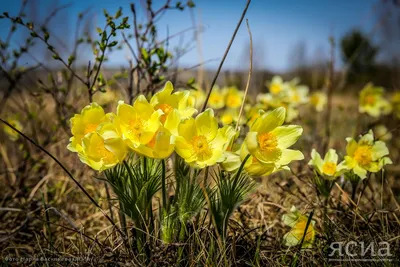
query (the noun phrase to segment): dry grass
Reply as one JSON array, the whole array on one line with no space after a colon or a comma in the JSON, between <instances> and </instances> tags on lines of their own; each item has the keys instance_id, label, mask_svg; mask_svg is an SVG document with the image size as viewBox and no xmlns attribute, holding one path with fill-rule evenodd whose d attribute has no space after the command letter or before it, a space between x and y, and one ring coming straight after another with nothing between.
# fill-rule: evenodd
<instances>
[{"instance_id":1,"label":"dry grass","mask_svg":"<svg viewBox=\"0 0 400 267\"><path fill-rule=\"evenodd\" d=\"M390 145L391 156L394 163L382 178L380 173L371 177L360 200L353 204L345 192L351 192L349 185L338 182L344 188L334 187L329 206L327 227L322 224L323 203L310 180L312 174L306 165L312 147L318 145L322 122L315 114L305 108L301 113L300 123L306 129L297 147L307 156L304 161L292 165L293 174L280 173L257 180L259 185L248 201L242 204L235 213L230 223L229 237L225 245L227 255L232 258L237 266L259 265L286 266L293 264L301 266L338 265L327 261L327 248L330 241L389 241L394 258L400 259L400 192L399 151L395 133ZM19 144L11 142L2 134L0 148L1 155L0 186L0 256L4 264L7 257L18 258L46 257L52 259L63 257L68 258L72 266L103 265L116 266L125 264L135 266L140 264L140 257L127 249L120 237L100 211L94 207L86 197L52 160L23 140ZM35 129L42 131L36 133L37 141L42 144L68 168L89 193L119 226L117 201L108 200L104 183L96 178L97 174L81 163L76 156L66 150L68 136L63 129L51 129L54 105L47 102L44 109L38 110L35 119L26 124L28 133ZM179 247L185 247L187 258L180 263L187 266L202 265L226 265L222 258L220 262L208 262L217 249L217 243L206 227L192 230L187 244L164 245L160 240L154 240L148 265L158 266L177 265ZM283 245L282 237L289 230L281 221L281 217L293 205L308 213L313 210L318 232L314 249L301 251L295 248L289 249ZM345 145L344 138L352 134L357 121L356 98L349 96L335 96L334 101L331 147L344 151ZM66 265L68 262L47 262L48 266ZM42 265L46 262L26 262L22 265ZM358 262L352 262L349 266L364 266ZM356 194L357 200L362 191L361 186ZM128 220L128 229L134 226ZM396 266L398 262L385 262Z\"/></svg>"}]
</instances>

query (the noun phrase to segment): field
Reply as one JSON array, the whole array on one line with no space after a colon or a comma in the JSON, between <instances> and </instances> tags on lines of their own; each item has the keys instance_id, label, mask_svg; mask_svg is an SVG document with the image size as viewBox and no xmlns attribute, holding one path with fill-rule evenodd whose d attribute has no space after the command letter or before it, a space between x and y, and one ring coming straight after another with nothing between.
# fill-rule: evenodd
<instances>
[{"instance_id":1,"label":"field","mask_svg":"<svg viewBox=\"0 0 400 267\"><path fill-rule=\"evenodd\" d=\"M398 266L400 257L400 124L400 91L394 86L385 88L366 82L350 83L355 74L336 70L333 54L326 64L326 71L289 72L278 75L253 69L253 51L250 26L240 20L237 27L249 27L249 70L233 72L171 66L174 56L157 37L157 15L170 11L168 5L154 11L150 5L146 7L150 15L146 25L137 26L135 7L127 18L120 10L115 14L104 13L106 23L103 28L97 28L93 38L85 35L81 38L92 50L94 60L80 64L77 49L68 57L59 53L51 33L46 27L34 24L24 16L4 13L0 19L11 24L10 35L19 30L27 32L26 42L15 51L5 38L1 42L2 61L0 83L0 266L343 266ZM43 44L58 65L51 67L41 62L28 67L21 64L24 54L29 54L34 41ZM134 54L128 68L109 68L104 66L108 56L121 45ZM183 6L173 6L184 11L196 7L189 1ZM357 74L375 81L378 75L368 73Z\"/></svg>"}]
</instances>

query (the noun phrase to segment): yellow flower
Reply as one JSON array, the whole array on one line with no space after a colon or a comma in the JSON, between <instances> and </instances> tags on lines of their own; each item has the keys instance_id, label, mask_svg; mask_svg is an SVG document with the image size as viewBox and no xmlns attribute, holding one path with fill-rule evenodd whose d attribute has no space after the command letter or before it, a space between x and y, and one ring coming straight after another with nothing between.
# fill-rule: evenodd
<instances>
[{"instance_id":1,"label":"yellow flower","mask_svg":"<svg viewBox=\"0 0 400 267\"><path fill-rule=\"evenodd\" d=\"M363 113L367 113L369 115L373 117L378 117L382 114L386 114L390 113L391 109L390 103L383 97L384 91L383 87L374 87L373 83L369 83L360 91L359 106L359 112Z\"/></svg>"},{"instance_id":2,"label":"yellow flower","mask_svg":"<svg viewBox=\"0 0 400 267\"><path fill-rule=\"evenodd\" d=\"M163 89L158 92L151 98L150 103L154 108L156 110L161 110L164 114L159 118L163 124L166 124L168 120L174 119L176 118L172 118L174 115L173 110L177 110L179 115L181 119L186 119L192 116L197 111L194 107L188 100L190 95L190 91L180 91L173 93L172 92L174 89L172 83L168 81L165 85Z\"/></svg>"},{"instance_id":3,"label":"yellow flower","mask_svg":"<svg viewBox=\"0 0 400 267\"><path fill-rule=\"evenodd\" d=\"M11 141L14 141L18 140L19 136L18 132L17 132L8 126L6 125L4 125L3 128L4 132L7 134ZM22 125L17 119L16 119L11 118L7 119L7 122L17 129L17 130L21 131L23 130L23 126Z\"/></svg>"},{"instance_id":4,"label":"yellow flower","mask_svg":"<svg viewBox=\"0 0 400 267\"><path fill-rule=\"evenodd\" d=\"M259 161L263 163L269 163L274 164L276 169L279 169L283 166L287 165L294 160L302 160L304 157L300 151L287 148L291 146L298 140L301 135L303 130L301 126L294 125L282 126L285 119L285 109L281 107L269 112L263 114L252 124L244 142L249 153Z\"/></svg>"},{"instance_id":5,"label":"yellow flower","mask_svg":"<svg viewBox=\"0 0 400 267\"><path fill-rule=\"evenodd\" d=\"M380 125L375 126L373 132L374 132L374 136L376 136L376 139L383 141L390 141L388 140L392 139L392 133L387 129L385 125L380 124Z\"/></svg>"},{"instance_id":6,"label":"yellow flower","mask_svg":"<svg viewBox=\"0 0 400 267\"><path fill-rule=\"evenodd\" d=\"M311 248L315 238L315 221L311 220L309 224L307 229L308 217L308 216L303 215L293 206L288 214L284 214L282 218L283 223L291 227L292 228L289 232L285 234L283 238L286 246L295 246L300 244L304 236L302 247L305 248Z\"/></svg>"},{"instance_id":7,"label":"yellow flower","mask_svg":"<svg viewBox=\"0 0 400 267\"><path fill-rule=\"evenodd\" d=\"M233 86L226 89L225 102L226 107L234 109L234 108L238 108L241 106L244 94L244 92L243 91L239 91L236 87Z\"/></svg>"},{"instance_id":8,"label":"yellow flower","mask_svg":"<svg viewBox=\"0 0 400 267\"><path fill-rule=\"evenodd\" d=\"M117 108L117 115L115 119L115 122L120 129L122 134L122 138L130 148L135 150L137 148L141 145L145 145L149 143L161 126L160 117L164 113L160 110L155 111L153 107L148 102L144 96L140 95L136 100L132 106L124 103L123 101L119 101Z\"/></svg>"},{"instance_id":9,"label":"yellow flower","mask_svg":"<svg viewBox=\"0 0 400 267\"><path fill-rule=\"evenodd\" d=\"M338 163L338 156L335 150L333 149L329 149L324 158L323 160L319 154L314 148L311 153L311 155L312 159L309 161L308 165L313 166L316 171L321 175L325 177L330 180L335 178L336 177L341 175L346 169L344 165L344 161L339 164Z\"/></svg>"},{"instance_id":10,"label":"yellow flower","mask_svg":"<svg viewBox=\"0 0 400 267\"><path fill-rule=\"evenodd\" d=\"M287 92L289 86L286 82L285 84L280 76L274 76L269 84L268 82L267 85L271 94L277 96L275 95L284 94Z\"/></svg>"},{"instance_id":11,"label":"yellow flower","mask_svg":"<svg viewBox=\"0 0 400 267\"><path fill-rule=\"evenodd\" d=\"M310 98L310 103L314 108L317 112L322 112L327 102L327 98L326 94L321 91L319 91L313 93Z\"/></svg>"},{"instance_id":12,"label":"yellow flower","mask_svg":"<svg viewBox=\"0 0 400 267\"><path fill-rule=\"evenodd\" d=\"M161 126L155 134L150 142L145 145L141 145L133 150L137 151L136 152L147 157L152 158L161 159L166 158L170 156L174 150L175 136L171 135L170 131L165 128L166 127Z\"/></svg>"},{"instance_id":13,"label":"yellow flower","mask_svg":"<svg viewBox=\"0 0 400 267\"><path fill-rule=\"evenodd\" d=\"M245 164L244 165L244 169L249 175L254 176L266 176L279 171L284 170L291 170L286 166L280 166L279 168L273 163L265 163L258 160L254 157L250 155ZM249 152L243 143L240 150L235 152L226 152L226 157L224 161L223 161L221 165L223 169L229 172L232 172L237 170L245 159Z\"/></svg>"},{"instance_id":14,"label":"yellow flower","mask_svg":"<svg viewBox=\"0 0 400 267\"><path fill-rule=\"evenodd\" d=\"M346 147L345 166L350 170L351 170L358 176L362 179L366 178L367 171L372 172L377 172L382 169L383 166L387 164L393 164L389 157L385 157L390 154L389 153L388 149L383 141L374 141L374 137L371 129L367 135L361 136L358 142L351 138L346 138L348 143Z\"/></svg>"},{"instance_id":15,"label":"yellow flower","mask_svg":"<svg viewBox=\"0 0 400 267\"><path fill-rule=\"evenodd\" d=\"M239 109L227 109L222 112L220 117L220 121L223 125L227 125L236 124L239 118ZM245 123L245 121L244 116L241 116L240 122L241 124Z\"/></svg>"},{"instance_id":16,"label":"yellow flower","mask_svg":"<svg viewBox=\"0 0 400 267\"><path fill-rule=\"evenodd\" d=\"M75 114L73 118L70 119L71 125L71 132L73 136L70 138L70 142L67 148L73 152L77 152L81 151L82 147L82 140L84 136L95 131L100 124L104 122L109 121L111 114L106 114L101 106L94 102L89 105L83 108L80 114Z\"/></svg>"},{"instance_id":17,"label":"yellow flower","mask_svg":"<svg viewBox=\"0 0 400 267\"><path fill-rule=\"evenodd\" d=\"M213 88L207 103L209 107L210 107L213 109L220 109L224 107L225 106L225 102L224 100L226 91L222 90L216 85Z\"/></svg>"},{"instance_id":18,"label":"yellow flower","mask_svg":"<svg viewBox=\"0 0 400 267\"><path fill-rule=\"evenodd\" d=\"M225 157L224 154L229 144L229 142L235 133L232 127L226 126L222 128L218 128L218 124L217 120L214 116L214 113L212 109L208 109L204 112L199 114L196 119L192 118L187 119L181 122L178 128L179 136L176 137L175 144L175 151L189 164L199 168L203 168L207 166L211 166L219 162L223 161Z\"/></svg>"},{"instance_id":19,"label":"yellow flower","mask_svg":"<svg viewBox=\"0 0 400 267\"><path fill-rule=\"evenodd\" d=\"M299 86L292 87L288 90L287 94L288 92L287 98L288 98L287 102L291 104L296 106L300 104L303 104L308 102L308 95L309 89L308 87L303 85L299 85Z\"/></svg>"},{"instance_id":20,"label":"yellow flower","mask_svg":"<svg viewBox=\"0 0 400 267\"><path fill-rule=\"evenodd\" d=\"M110 122L107 122L100 124L95 132L92 132L84 136L82 140L82 149L77 153L81 161L96 170L101 171L108 169L123 161L127 154L128 150L124 142L120 137L118 130L114 124Z\"/></svg>"}]
</instances>

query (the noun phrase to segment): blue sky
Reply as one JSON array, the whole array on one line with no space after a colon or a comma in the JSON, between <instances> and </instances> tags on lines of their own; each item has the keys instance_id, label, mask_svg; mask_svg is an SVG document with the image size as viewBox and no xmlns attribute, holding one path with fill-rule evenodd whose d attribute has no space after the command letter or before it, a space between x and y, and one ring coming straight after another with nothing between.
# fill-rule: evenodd
<instances>
[{"instance_id":1,"label":"blue sky","mask_svg":"<svg viewBox=\"0 0 400 267\"><path fill-rule=\"evenodd\" d=\"M308 58L312 59L317 50L328 56L329 49L328 38L332 33L335 38L339 38L352 28L359 28L368 33L374 26L376 19L374 8L378 0L338 0L334 1L308 0L253 0L248 10L246 17L249 21L253 36L254 46L254 52L258 66L275 71L285 71L291 66L290 54L294 47L302 41L306 46ZM197 21L202 23L204 27L201 37L203 60L221 59L229 40L247 0L196 0L196 7L193 11ZM124 15L130 15L129 5L133 0L58 0L39 0L37 6L40 16L44 16L51 6L70 4L67 10L68 14L64 14L66 24L73 26L62 29L63 25L58 25L60 30L72 31L78 13L89 8L91 13L98 24L104 24L102 10L107 9L112 15L121 6L124 11ZM243 68L245 57L248 53L246 49L249 39L245 23L243 23L229 54L224 66L228 69ZM187 10L182 12L173 10L168 12L159 23L160 27L160 35L166 36L168 30L170 35L192 26L191 16ZM199 51L195 48L179 60L181 66L191 66L200 62ZM7 11L13 15L17 13L21 2L17 0L3 2L0 8L0 12ZM127 51L114 53L110 58L109 65L117 65L126 64ZM185 43L191 42L193 38L193 33L187 33L182 37ZM0 35L4 37L6 27L4 22L0 21ZM205 65L210 68L217 68L219 61L215 60ZM171 41L170 46L178 45L182 39L178 38ZM165 2L162 0L154 0L156 4Z\"/></svg>"}]
</instances>

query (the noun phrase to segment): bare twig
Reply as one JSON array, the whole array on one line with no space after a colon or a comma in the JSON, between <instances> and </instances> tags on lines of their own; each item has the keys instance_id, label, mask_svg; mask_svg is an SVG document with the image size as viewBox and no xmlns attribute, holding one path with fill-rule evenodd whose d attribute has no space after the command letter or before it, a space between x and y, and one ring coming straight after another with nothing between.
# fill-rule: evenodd
<instances>
[{"instance_id":1,"label":"bare twig","mask_svg":"<svg viewBox=\"0 0 400 267\"><path fill-rule=\"evenodd\" d=\"M219 74L222 68L224 62L226 58L232 44L243 20L251 1L252 0L248 0L246 5L243 11L240 19L237 25L229 43L227 48L226 49L223 57L218 68L210 87L207 93L207 96L202 108L202 112L206 109L209 97L210 97L212 90L212 89L215 84Z\"/></svg>"},{"instance_id":2,"label":"bare twig","mask_svg":"<svg viewBox=\"0 0 400 267\"><path fill-rule=\"evenodd\" d=\"M237 131L239 126L240 121L243 111L250 83L252 73L253 65L253 46L252 35L248 21L248 19L246 19L246 23L249 35L250 41L250 65L249 70L248 77L245 90L244 93L243 99L238 118L235 129L235 131Z\"/></svg>"}]
</instances>

